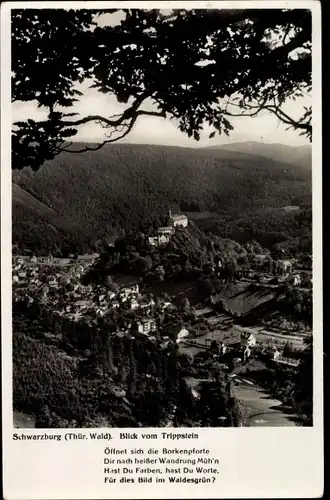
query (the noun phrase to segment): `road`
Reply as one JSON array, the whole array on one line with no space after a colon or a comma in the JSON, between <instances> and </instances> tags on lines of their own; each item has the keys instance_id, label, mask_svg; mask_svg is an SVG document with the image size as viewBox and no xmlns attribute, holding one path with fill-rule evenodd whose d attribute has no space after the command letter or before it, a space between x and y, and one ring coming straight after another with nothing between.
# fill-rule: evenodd
<instances>
[{"instance_id":1,"label":"road","mask_svg":"<svg viewBox=\"0 0 330 500\"><path fill-rule=\"evenodd\" d=\"M239 400L244 408L245 418L243 425L245 427L293 427L297 425L295 415L285 408L280 401L274 399L259 387L255 385L250 381L242 377L237 377L236 379L239 384L234 386L235 395Z\"/></svg>"},{"instance_id":2,"label":"road","mask_svg":"<svg viewBox=\"0 0 330 500\"><path fill-rule=\"evenodd\" d=\"M245 419L244 417L243 427L292 427L296 426L295 416L283 406L281 402L271 397L261 388L256 385L251 381L242 376L238 375L232 378L235 378L234 389L234 395L242 403ZM186 381L193 393L194 397L199 397L199 384L202 382L210 382L212 379L204 379L191 377L187 377Z\"/></svg>"}]
</instances>

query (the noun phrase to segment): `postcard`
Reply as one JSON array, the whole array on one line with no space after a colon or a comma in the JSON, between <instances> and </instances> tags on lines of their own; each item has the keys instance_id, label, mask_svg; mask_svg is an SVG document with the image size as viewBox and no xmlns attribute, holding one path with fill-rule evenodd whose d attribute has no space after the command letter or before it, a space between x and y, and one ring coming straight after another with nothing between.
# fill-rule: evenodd
<instances>
[{"instance_id":1,"label":"postcard","mask_svg":"<svg viewBox=\"0 0 330 500\"><path fill-rule=\"evenodd\" d=\"M316 0L266 1L234 0L211 2L156 1L6 2L1 6L1 258L3 471L5 500L204 498L320 498L323 494L322 239L321 78L321 5Z\"/></svg>"}]
</instances>

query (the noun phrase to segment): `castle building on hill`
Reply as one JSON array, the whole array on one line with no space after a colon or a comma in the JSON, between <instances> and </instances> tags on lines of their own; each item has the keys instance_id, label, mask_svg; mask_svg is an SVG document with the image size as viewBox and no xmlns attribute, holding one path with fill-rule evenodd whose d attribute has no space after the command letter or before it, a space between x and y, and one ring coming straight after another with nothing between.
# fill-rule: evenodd
<instances>
[{"instance_id":1,"label":"castle building on hill","mask_svg":"<svg viewBox=\"0 0 330 500\"><path fill-rule=\"evenodd\" d=\"M169 209L168 218L168 222L169 226L178 227L187 227L188 223L188 219L186 215L182 214L172 214L172 213Z\"/></svg>"}]
</instances>

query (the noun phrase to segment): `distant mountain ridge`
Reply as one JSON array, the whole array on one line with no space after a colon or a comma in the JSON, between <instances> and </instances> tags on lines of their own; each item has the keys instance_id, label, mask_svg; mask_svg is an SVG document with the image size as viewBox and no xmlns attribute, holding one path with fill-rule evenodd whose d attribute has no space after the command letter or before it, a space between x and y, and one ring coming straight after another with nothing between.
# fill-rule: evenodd
<instances>
[{"instance_id":1,"label":"distant mountain ridge","mask_svg":"<svg viewBox=\"0 0 330 500\"><path fill-rule=\"evenodd\" d=\"M311 193L311 176L308 170L262 156L224 149L202 148L190 148L129 144L111 144L97 151L79 154L63 153L50 162L46 162L37 173L27 168L20 171L13 171L13 242L20 248L29 248L36 252L89 251L97 240L107 240L120 230L146 232L153 225L167 223L164 218L170 209L176 212L202 212L207 211L235 219L254 210L262 211L264 207L276 208L299 203L299 199L308 205Z\"/></svg>"},{"instance_id":2,"label":"distant mountain ridge","mask_svg":"<svg viewBox=\"0 0 330 500\"><path fill-rule=\"evenodd\" d=\"M311 169L312 163L312 145L292 146L276 143L265 143L254 141L249 141L247 142L240 142L215 146L210 146L206 149L219 150L224 150L247 154L251 154L257 156L262 156L285 163L287 163L306 169Z\"/></svg>"}]
</instances>

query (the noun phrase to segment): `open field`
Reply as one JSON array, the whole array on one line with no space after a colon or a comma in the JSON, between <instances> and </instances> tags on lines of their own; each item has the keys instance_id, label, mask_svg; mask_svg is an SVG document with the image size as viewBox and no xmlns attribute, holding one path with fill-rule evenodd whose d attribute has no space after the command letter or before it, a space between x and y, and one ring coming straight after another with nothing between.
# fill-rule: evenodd
<instances>
[{"instance_id":1,"label":"open field","mask_svg":"<svg viewBox=\"0 0 330 500\"><path fill-rule=\"evenodd\" d=\"M290 334L270 331L266 330L263 326L257 326L248 328L234 323L231 317L222 313L207 320L210 326L210 330L195 337L197 338L188 338L180 343L180 352L188 352L193 355L210 347L212 340L219 342L234 343L239 341L241 332L249 332L255 335L258 344L263 344L270 343L279 347L283 347L288 341L295 348L301 350L305 348L304 339L306 335L302 334L295 334L290 331Z\"/></svg>"},{"instance_id":2,"label":"open field","mask_svg":"<svg viewBox=\"0 0 330 500\"><path fill-rule=\"evenodd\" d=\"M248 327L250 328L239 326L241 325L235 325L235 328L240 331L248 331L256 336L257 342L262 343L266 343L269 341L273 344L280 346L286 344L284 343L289 342L297 349L304 349L305 346L304 341L305 335L296 334L295 336L293 333L288 334L284 332L283 333L268 331L262 326Z\"/></svg>"}]
</instances>

